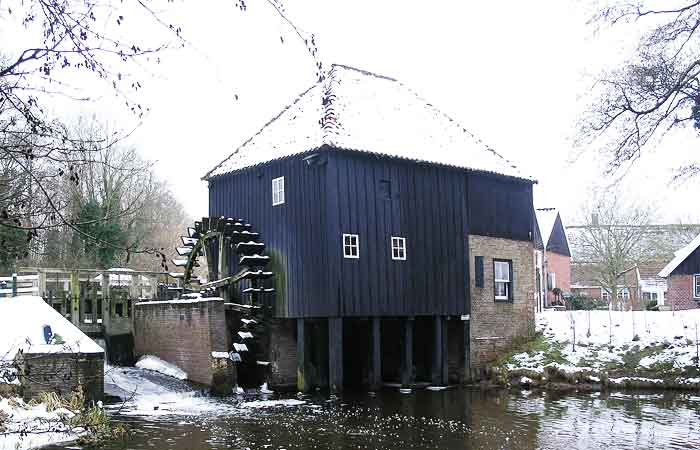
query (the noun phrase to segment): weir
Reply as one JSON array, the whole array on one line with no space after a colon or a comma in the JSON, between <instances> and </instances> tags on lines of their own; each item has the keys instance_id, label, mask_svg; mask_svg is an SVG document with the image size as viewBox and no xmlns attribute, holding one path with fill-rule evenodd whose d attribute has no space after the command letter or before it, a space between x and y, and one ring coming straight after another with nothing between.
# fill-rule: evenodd
<instances>
[{"instance_id":1,"label":"weir","mask_svg":"<svg viewBox=\"0 0 700 450\"><path fill-rule=\"evenodd\" d=\"M107 361L112 364L129 365L134 363L134 342L132 322L133 305L140 301L157 300L165 300L176 297L181 289L172 273L135 270L124 268L116 268L107 270L30 267L19 267L17 278L20 287L13 288L21 295L38 295L86 334L104 345ZM10 286L0 292L14 291Z\"/></svg>"}]
</instances>

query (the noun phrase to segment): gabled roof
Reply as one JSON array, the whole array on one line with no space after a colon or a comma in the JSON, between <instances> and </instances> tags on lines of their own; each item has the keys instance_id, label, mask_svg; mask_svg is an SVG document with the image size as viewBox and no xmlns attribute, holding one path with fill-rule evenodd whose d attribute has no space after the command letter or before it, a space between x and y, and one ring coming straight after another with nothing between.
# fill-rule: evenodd
<instances>
[{"instance_id":1,"label":"gabled roof","mask_svg":"<svg viewBox=\"0 0 700 450\"><path fill-rule=\"evenodd\" d=\"M482 142L451 118L420 97L413 91L395 79L343 65L333 65L324 79L305 91L258 132L239 147L227 158L204 176L206 179L278 159L317 150L322 147L337 150L352 150L508 176L532 182L536 181L522 173L513 164Z\"/></svg>"},{"instance_id":2,"label":"gabled roof","mask_svg":"<svg viewBox=\"0 0 700 450\"><path fill-rule=\"evenodd\" d=\"M666 278L696 250L700 245L700 235L698 235L688 244L686 246L675 252L674 257L658 274L660 278L661 277Z\"/></svg>"},{"instance_id":3,"label":"gabled roof","mask_svg":"<svg viewBox=\"0 0 700 450\"><path fill-rule=\"evenodd\" d=\"M536 210L536 222L539 228L539 234L543 249L568 256L570 256L570 249L567 235L560 216L559 211L555 208L540 208Z\"/></svg>"}]
</instances>

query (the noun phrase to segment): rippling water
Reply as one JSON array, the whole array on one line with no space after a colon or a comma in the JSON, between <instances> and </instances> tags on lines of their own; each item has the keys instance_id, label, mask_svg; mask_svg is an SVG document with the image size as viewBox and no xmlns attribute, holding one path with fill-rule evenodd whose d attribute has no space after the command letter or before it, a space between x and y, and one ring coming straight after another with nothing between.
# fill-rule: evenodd
<instances>
[{"instance_id":1,"label":"rippling water","mask_svg":"<svg viewBox=\"0 0 700 450\"><path fill-rule=\"evenodd\" d=\"M535 392L450 390L439 392L417 391L409 396L386 390L374 397L364 394L347 394L333 402L324 397L308 397L304 404L293 406L271 406L274 402L253 403L197 397L197 409L189 408L190 397L186 397L184 409L178 409L178 402L168 401L166 407L150 412L140 407L126 408L112 417L133 426L134 435L128 442L110 444L109 449L266 449L573 449L677 449L700 448L700 396L675 393L639 394L566 394ZM55 449L76 447L69 445Z\"/></svg>"}]
</instances>

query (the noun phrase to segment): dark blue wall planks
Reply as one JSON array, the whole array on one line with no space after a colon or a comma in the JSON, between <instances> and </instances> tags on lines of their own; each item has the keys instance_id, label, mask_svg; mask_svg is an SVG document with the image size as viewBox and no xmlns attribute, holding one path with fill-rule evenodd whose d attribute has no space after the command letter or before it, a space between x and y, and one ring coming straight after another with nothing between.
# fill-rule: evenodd
<instances>
[{"instance_id":1,"label":"dark blue wall planks","mask_svg":"<svg viewBox=\"0 0 700 450\"><path fill-rule=\"evenodd\" d=\"M327 150L309 164L299 155L210 179L210 214L245 218L259 232L276 262L279 315L286 317L457 315L469 313L469 259L467 237L469 233L520 240L531 240L533 225L532 184L500 177L356 152ZM360 259L343 258L342 233L359 234ZM285 176L285 205L272 206L271 179ZM391 236L406 238L406 260L392 260Z\"/></svg>"}]
</instances>

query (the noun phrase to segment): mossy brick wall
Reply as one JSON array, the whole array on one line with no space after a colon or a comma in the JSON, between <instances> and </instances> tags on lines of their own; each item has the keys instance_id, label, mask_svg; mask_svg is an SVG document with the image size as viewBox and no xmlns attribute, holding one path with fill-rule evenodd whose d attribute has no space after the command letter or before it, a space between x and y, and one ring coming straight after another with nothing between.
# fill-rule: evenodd
<instances>
[{"instance_id":1,"label":"mossy brick wall","mask_svg":"<svg viewBox=\"0 0 700 450\"><path fill-rule=\"evenodd\" d=\"M473 369L483 369L509 349L518 341L534 334L535 312L535 278L532 242L510 240L497 238L469 235L471 299L470 332L471 333L470 364ZM510 259L513 264L513 302L495 301L493 259ZM474 256L483 256L484 260L484 287L475 287Z\"/></svg>"},{"instance_id":2,"label":"mossy brick wall","mask_svg":"<svg viewBox=\"0 0 700 450\"><path fill-rule=\"evenodd\" d=\"M286 388L296 387L297 377L297 353L296 330L296 320L292 319L275 319L271 321L270 330L270 385L275 387Z\"/></svg>"},{"instance_id":3,"label":"mossy brick wall","mask_svg":"<svg viewBox=\"0 0 700 450\"><path fill-rule=\"evenodd\" d=\"M24 354L18 357L17 362L20 368L20 381L24 400L37 399L41 393L57 393L64 397L68 397L79 389L83 390L86 401L95 401L102 400L104 393L104 354L63 353L61 354Z\"/></svg>"},{"instance_id":4,"label":"mossy brick wall","mask_svg":"<svg viewBox=\"0 0 700 450\"><path fill-rule=\"evenodd\" d=\"M137 358L147 354L154 355L179 367L187 373L190 380L211 387L215 370L211 352L228 352L224 302L220 299L203 299L199 301L178 301L138 303L134 305L133 319L134 335L134 352Z\"/></svg>"},{"instance_id":5,"label":"mossy brick wall","mask_svg":"<svg viewBox=\"0 0 700 450\"><path fill-rule=\"evenodd\" d=\"M665 300L665 304L675 310L694 309L700 307L700 299L693 299L693 275L673 275L667 278L668 288Z\"/></svg>"}]
</instances>

